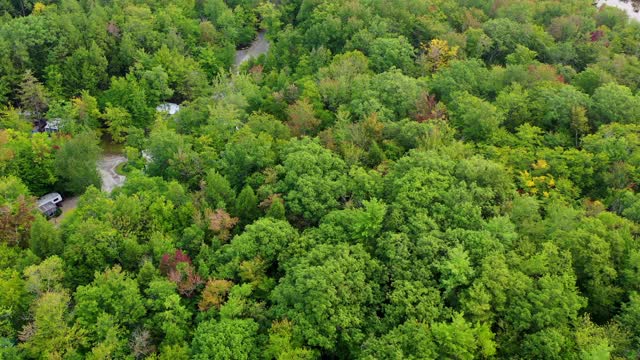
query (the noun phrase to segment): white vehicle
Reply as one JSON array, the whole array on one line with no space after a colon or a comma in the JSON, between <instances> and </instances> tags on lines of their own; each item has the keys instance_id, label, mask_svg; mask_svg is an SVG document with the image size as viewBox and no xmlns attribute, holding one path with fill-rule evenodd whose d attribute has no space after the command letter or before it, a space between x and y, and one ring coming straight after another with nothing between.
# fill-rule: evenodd
<instances>
[{"instance_id":1,"label":"white vehicle","mask_svg":"<svg viewBox=\"0 0 640 360\"><path fill-rule=\"evenodd\" d=\"M63 200L61 195L58 193L49 193L38 199L37 203L39 211L44 215L49 217L54 216L56 212L58 207L57 205Z\"/></svg>"}]
</instances>

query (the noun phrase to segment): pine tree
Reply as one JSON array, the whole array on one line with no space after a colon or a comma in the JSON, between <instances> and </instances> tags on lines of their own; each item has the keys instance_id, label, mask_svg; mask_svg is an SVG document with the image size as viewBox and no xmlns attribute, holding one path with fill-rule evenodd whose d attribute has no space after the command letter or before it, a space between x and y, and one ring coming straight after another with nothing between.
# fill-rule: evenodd
<instances>
[{"instance_id":1,"label":"pine tree","mask_svg":"<svg viewBox=\"0 0 640 360\"><path fill-rule=\"evenodd\" d=\"M235 215L241 219L242 224L247 224L252 222L257 218L258 214L258 199L251 187L247 185L243 189L240 193L236 200L235 209Z\"/></svg>"},{"instance_id":2,"label":"pine tree","mask_svg":"<svg viewBox=\"0 0 640 360\"><path fill-rule=\"evenodd\" d=\"M32 73L29 69L24 74L22 83L20 84L19 93L19 99L23 110L30 112L30 118L34 120L40 119L42 115L48 108L48 101L45 88Z\"/></svg>"}]
</instances>

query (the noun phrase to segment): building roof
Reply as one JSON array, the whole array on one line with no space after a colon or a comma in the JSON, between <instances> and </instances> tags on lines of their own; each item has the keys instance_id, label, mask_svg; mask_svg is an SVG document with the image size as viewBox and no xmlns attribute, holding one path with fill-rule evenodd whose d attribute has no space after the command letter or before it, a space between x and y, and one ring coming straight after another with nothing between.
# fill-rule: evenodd
<instances>
[{"instance_id":1,"label":"building roof","mask_svg":"<svg viewBox=\"0 0 640 360\"><path fill-rule=\"evenodd\" d=\"M163 103L156 107L156 111L168 113L169 115L173 115L179 111L180 109L180 105L173 103Z\"/></svg>"},{"instance_id":2,"label":"building roof","mask_svg":"<svg viewBox=\"0 0 640 360\"><path fill-rule=\"evenodd\" d=\"M51 119L47 121L45 127L44 126L45 131L49 130L50 131L58 131L60 126L61 120L62 119L56 118L55 119Z\"/></svg>"}]
</instances>

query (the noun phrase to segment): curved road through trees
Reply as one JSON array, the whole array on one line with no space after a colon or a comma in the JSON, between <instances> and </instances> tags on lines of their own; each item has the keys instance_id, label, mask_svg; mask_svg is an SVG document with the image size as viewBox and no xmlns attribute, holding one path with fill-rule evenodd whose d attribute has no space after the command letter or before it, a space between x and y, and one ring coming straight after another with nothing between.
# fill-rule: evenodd
<instances>
[{"instance_id":1,"label":"curved road through trees","mask_svg":"<svg viewBox=\"0 0 640 360\"><path fill-rule=\"evenodd\" d=\"M265 37L266 32L262 29L252 43L248 48L236 51L236 54L234 63L236 70L245 62L252 58L256 58L259 56L268 52L270 44Z\"/></svg>"}]
</instances>

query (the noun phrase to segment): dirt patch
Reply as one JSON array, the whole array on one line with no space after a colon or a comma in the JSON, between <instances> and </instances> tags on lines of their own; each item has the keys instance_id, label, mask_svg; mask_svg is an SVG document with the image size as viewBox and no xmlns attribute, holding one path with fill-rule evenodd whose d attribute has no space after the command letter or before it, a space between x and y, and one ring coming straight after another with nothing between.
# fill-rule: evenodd
<instances>
[{"instance_id":1,"label":"dirt patch","mask_svg":"<svg viewBox=\"0 0 640 360\"><path fill-rule=\"evenodd\" d=\"M121 155L109 154L104 156L101 160L99 160L97 165L101 176L102 182L102 190L109 193L115 188L123 185L126 177L117 173L116 169L119 164L126 162L126 158Z\"/></svg>"},{"instance_id":2,"label":"dirt patch","mask_svg":"<svg viewBox=\"0 0 640 360\"><path fill-rule=\"evenodd\" d=\"M77 207L79 196L75 196L73 197L65 198L60 204L61 213L58 217L49 219L49 221L53 223L57 226L61 223L64 218L69 215L71 211Z\"/></svg>"}]
</instances>

